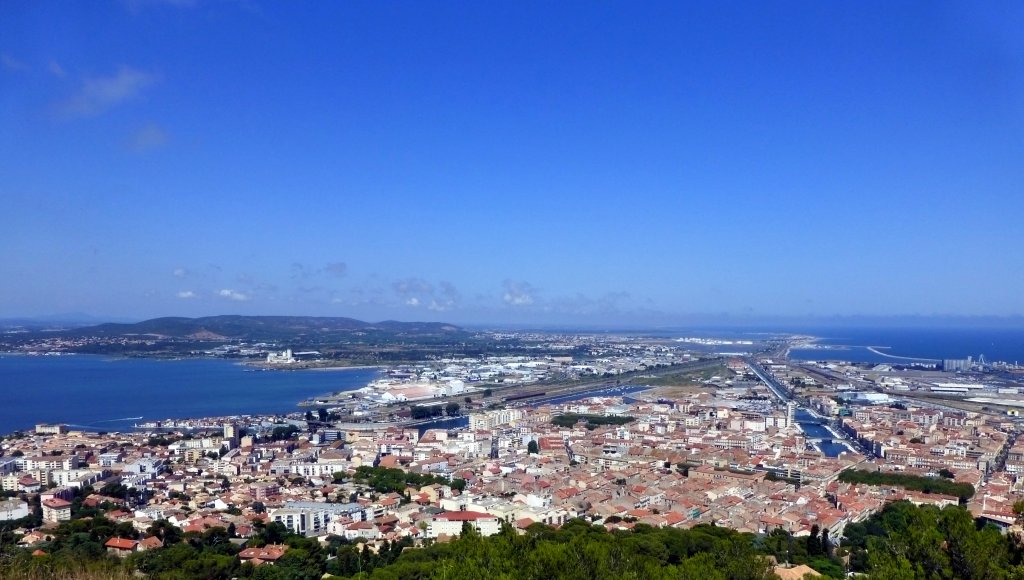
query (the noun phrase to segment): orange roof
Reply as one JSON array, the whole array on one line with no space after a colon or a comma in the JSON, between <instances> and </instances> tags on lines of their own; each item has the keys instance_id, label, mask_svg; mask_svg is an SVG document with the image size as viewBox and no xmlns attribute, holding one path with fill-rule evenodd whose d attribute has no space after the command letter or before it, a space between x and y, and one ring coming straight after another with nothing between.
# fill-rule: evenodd
<instances>
[{"instance_id":1,"label":"orange roof","mask_svg":"<svg viewBox=\"0 0 1024 580\"><path fill-rule=\"evenodd\" d=\"M106 547L111 548L127 550L133 550L138 543L137 541L123 538L110 538L105 544Z\"/></svg>"},{"instance_id":2,"label":"orange roof","mask_svg":"<svg viewBox=\"0 0 1024 580\"><path fill-rule=\"evenodd\" d=\"M261 548L248 548L239 553L238 557L243 560L264 561L268 561L273 562L280 558L288 549L288 545L268 545Z\"/></svg>"}]
</instances>

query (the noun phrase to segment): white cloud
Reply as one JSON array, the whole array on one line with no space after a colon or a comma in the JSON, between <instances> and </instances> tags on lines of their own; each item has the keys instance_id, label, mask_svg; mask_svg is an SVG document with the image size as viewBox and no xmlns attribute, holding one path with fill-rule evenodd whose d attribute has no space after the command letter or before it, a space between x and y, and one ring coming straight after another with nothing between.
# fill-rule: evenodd
<instances>
[{"instance_id":1,"label":"white cloud","mask_svg":"<svg viewBox=\"0 0 1024 580\"><path fill-rule=\"evenodd\" d=\"M250 299L250 296L242 292L231 289L223 289L218 292L218 296L235 301L246 301Z\"/></svg>"},{"instance_id":2,"label":"white cloud","mask_svg":"<svg viewBox=\"0 0 1024 580\"><path fill-rule=\"evenodd\" d=\"M180 291L176 294L177 298L182 299L194 299L198 297L198 296L194 291L190 290L186 290L184 291Z\"/></svg>"},{"instance_id":3,"label":"white cloud","mask_svg":"<svg viewBox=\"0 0 1024 580\"><path fill-rule=\"evenodd\" d=\"M419 299L416 297L412 297L405 301L405 304L409 306L417 307L421 304L420 303Z\"/></svg>"},{"instance_id":4,"label":"white cloud","mask_svg":"<svg viewBox=\"0 0 1024 580\"><path fill-rule=\"evenodd\" d=\"M173 270L173 275L178 278L184 278L188 276L189 272L186 268L178 267Z\"/></svg>"},{"instance_id":5,"label":"white cloud","mask_svg":"<svg viewBox=\"0 0 1024 580\"><path fill-rule=\"evenodd\" d=\"M155 123L148 123L135 132L129 140L128 145L131 150L138 152L142 152L158 148L165 144L168 139L167 134L164 129Z\"/></svg>"},{"instance_id":6,"label":"white cloud","mask_svg":"<svg viewBox=\"0 0 1024 580\"><path fill-rule=\"evenodd\" d=\"M526 306L534 304L536 291L531 285L525 282L519 282L511 280L505 280L503 283L504 289L503 300L507 305L514 306Z\"/></svg>"},{"instance_id":7,"label":"white cloud","mask_svg":"<svg viewBox=\"0 0 1024 580\"><path fill-rule=\"evenodd\" d=\"M87 78L78 92L69 99L58 105L57 111L60 116L70 118L90 117L98 115L116 106L134 99L138 97L158 80L154 75L127 67L122 67L113 76Z\"/></svg>"}]
</instances>

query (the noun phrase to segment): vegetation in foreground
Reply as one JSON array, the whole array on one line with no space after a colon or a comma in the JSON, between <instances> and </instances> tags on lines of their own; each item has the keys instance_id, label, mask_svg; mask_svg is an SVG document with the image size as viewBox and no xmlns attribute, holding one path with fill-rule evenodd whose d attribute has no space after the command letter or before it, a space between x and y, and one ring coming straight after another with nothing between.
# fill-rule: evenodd
<instances>
[{"instance_id":1,"label":"vegetation in foreground","mask_svg":"<svg viewBox=\"0 0 1024 580\"><path fill-rule=\"evenodd\" d=\"M274 566L241 564L236 556L241 548L230 540L233 531L215 528L202 533L185 533L160 521L148 531L163 538L167 547L136 554L122 560L106 555L102 544L110 537L132 532L100 516L65 523L54 530L51 541L39 547L48 554L33 557L28 549L14 547L13 533L4 530L0 544L0 577L29 580L46 579L88 580L139 576L159 580L250 578L264 580L314 580L326 575L363 580L470 579L645 579L756 580L773 578L772 560L808 565L827 577L842 578L850 571L870 580L1024 579L1024 544L1018 534L1003 534L993 526L976 522L962 506L939 508L897 502L862 523L848 525L841 544L815 528L809 536L795 537L780 529L760 536L704 524L691 529L655 528L635 522L631 531L610 531L582 520L573 520L557 530L535 523L523 535L506 526L499 534L484 538L467 525L459 538L411 550L412 540L383 543L378 550L333 536L325 543L289 534L279 523L262 526L248 545L285 544L291 547Z\"/></svg>"}]
</instances>

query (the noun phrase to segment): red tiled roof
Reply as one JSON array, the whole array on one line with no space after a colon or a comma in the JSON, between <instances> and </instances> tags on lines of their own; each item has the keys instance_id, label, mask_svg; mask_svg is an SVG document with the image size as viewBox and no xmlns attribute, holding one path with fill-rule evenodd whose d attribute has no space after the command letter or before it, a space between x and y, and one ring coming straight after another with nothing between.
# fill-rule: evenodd
<instances>
[{"instance_id":1,"label":"red tiled roof","mask_svg":"<svg viewBox=\"0 0 1024 580\"><path fill-rule=\"evenodd\" d=\"M137 541L123 538L110 538L105 544L106 547L124 550L133 550L138 543Z\"/></svg>"},{"instance_id":2,"label":"red tiled roof","mask_svg":"<svg viewBox=\"0 0 1024 580\"><path fill-rule=\"evenodd\" d=\"M289 546L283 545L268 545L260 548L248 548L240 552L238 556L241 560L266 561L275 561L281 557L287 550Z\"/></svg>"}]
</instances>

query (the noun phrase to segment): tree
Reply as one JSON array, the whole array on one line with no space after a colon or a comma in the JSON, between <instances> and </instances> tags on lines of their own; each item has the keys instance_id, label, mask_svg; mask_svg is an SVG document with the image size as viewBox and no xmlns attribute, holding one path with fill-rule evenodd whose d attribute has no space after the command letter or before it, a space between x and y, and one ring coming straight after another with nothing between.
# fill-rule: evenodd
<instances>
[{"instance_id":1,"label":"tree","mask_svg":"<svg viewBox=\"0 0 1024 580\"><path fill-rule=\"evenodd\" d=\"M461 492L465 489L466 485L466 479L456 478L451 481L450 486L453 489Z\"/></svg>"},{"instance_id":2,"label":"tree","mask_svg":"<svg viewBox=\"0 0 1024 580\"><path fill-rule=\"evenodd\" d=\"M1017 500L1013 505L1012 509L1014 514L1020 517L1024 514L1024 500Z\"/></svg>"},{"instance_id":3,"label":"tree","mask_svg":"<svg viewBox=\"0 0 1024 580\"><path fill-rule=\"evenodd\" d=\"M821 553L821 543L819 538L820 528L818 524L813 524L807 542L807 551L809 555L813 556Z\"/></svg>"},{"instance_id":4,"label":"tree","mask_svg":"<svg viewBox=\"0 0 1024 580\"><path fill-rule=\"evenodd\" d=\"M539 448L538 443L534 440L532 440L528 443L527 450L529 454L539 454Z\"/></svg>"},{"instance_id":5,"label":"tree","mask_svg":"<svg viewBox=\"0 0 1024 580\"><path fill-rule=\"evenodd\" d=\"M271 439L275 441L286 440L290 438L300 431L299 427L289 424L287 425L279 426L275 427L271 433Z\"/></svg>"},{"instance_id":6,"label":"tree","mask_svg":"<svg viewBox=\"0 0 1024 580\"><path fill-rule=\"evenodd\" d=\"M446 405L445 410L448 416L455 416L459 414L460 408L460 404L453 402L451 402Z\"/></svg>"},{"instance_id":7,"label":"tree","mask_svg":"<svg viewBox=\"0 0 1024 580\"><path fill-rule=\"evenodd\" d=\"M327 422L329 417L328 412L325 408L319 408L317 411L318 418L320 422Z\"/></svg>"},{"instance_id":8,"label":"tree","mask_svg":"<svg viewBox=\"0 0 1024 580\"><path fill-rule=\"evenodd\" d=\"M488 388L483 391L483 396L486 397L491 397L493 393L492 389Z\"/></svg>"},{"instance_id":9,"label":"tree","mask_svg":"<svg viewBox=\"0 0 1024 580\"><path fill-rule=\"evenodd\" d=\"M304 417L306 421L314 421L314 417L311 410L307 410Z\"/></svg>"}]
</instances>

